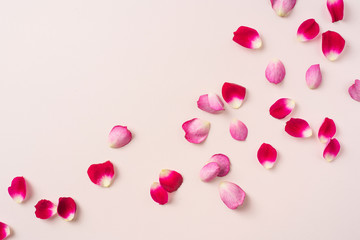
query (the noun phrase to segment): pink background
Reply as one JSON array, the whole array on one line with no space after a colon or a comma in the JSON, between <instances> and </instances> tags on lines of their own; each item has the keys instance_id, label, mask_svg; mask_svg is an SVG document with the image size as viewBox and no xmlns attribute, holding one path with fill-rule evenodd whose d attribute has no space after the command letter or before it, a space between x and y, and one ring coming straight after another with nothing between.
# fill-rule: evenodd
<instances>
[{"instance_id":1,"label":"pink background","mask_svg":"<svg viewBox=\"0 0 360 240\"><path fill-rule=\"evenodd\" d=\"M44 0L0 2L0 105L1 113L0 136L0 220L10 225L13 232L12 239L182 239L359 239L360 197L360 154L359 139L360 105L349 97L346 89L359 77L360 49L360 1L346 0L345 20L332 25L324 0L300 0L288 18L281 18L275 15L268 0L236 1L193 0L173 1L166 0L110 1L78 0L50 1ZM269 115L268 110L271 104L280 97L290 97L297 102L296 110L290 116L305 118L316 132L325 117L333 118L338 128L336 136L343 147L335 162L329 163L322 158L323 145L314 136L310 139L295 139L283 132L286 120L276 120ZM336 30L346 39L346 49L336 63L330 62L321 54L321 36L308 43L299 43L296 38L296 31L301 22L314 17L321 26L321 31ZM199 95L211 92L220 93L224 81L239 83L247 88L249 94L240 110L229 109L219 115L212 115L198 109L195 104ZM163 168L176 169L184 175L184 183L166 206L159 206L150 199L149 187ZM37 219L34 214L34 206L42 197L56 202L60 196L72 196L78 204L77 221L68 223L58 217L48 220ZM198 175L201 167L214 153L224 153L230 157L232 166L229 175L209 183L201 182ZM235 211L226 208L219 198L217 186L221 180L234 181L248 193L244 206ZM90 182L86 173L89 164L103 162L110 159L116 166L117 176L111 188L103 189ZM185 140L181 124L194 116L211 121L211 132L203 145L190 144ZM232 32L242 25L249 26L258 30L264 42L263 49L256 51L244 49L232 41ZM133 141L123 149L111 149L107 142L108 131L116 124L127 125L135 135ZM13 177L21 175L29 181L31 196L24 204L18 205L8 196L7 189ZM263 76L266 66L271 58L281 58L286 68L287 74L283 83L277 86L269 84ZM279 152L277 166L267 171L256 160L256 151L263 142L271 143ZM309 90L305 83L305 72L309 65L320 63L323 74L323 83L318 90ZM234 116L248 125L249 135L245 142L237 142L231 138L228 129L230 121Z\"/></svg>"}]
</instances>

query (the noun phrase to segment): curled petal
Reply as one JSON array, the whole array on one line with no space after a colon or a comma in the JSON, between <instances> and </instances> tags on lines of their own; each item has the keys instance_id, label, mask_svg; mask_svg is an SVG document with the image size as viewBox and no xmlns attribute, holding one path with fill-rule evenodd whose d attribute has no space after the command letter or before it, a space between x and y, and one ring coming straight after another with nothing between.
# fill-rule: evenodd
<instances>
[{"instance_id":1,"label":"curled petal","mask_svg":"<svg viewBox=\"0 0 360 240\"><path fill-rule=\"evenodd\" d=\"M344 13L344 4L343 0L327 0L327 7L329 11L330 15L331 13L332 21L333 23L339 21L343 19Z\"/></svg>"},{"instance_id":2,"label":"curled petal","mask_svg":"<svg viewBox=\"0 0 360 240\"><path fill-rule=\"evenodd\" d=\"M261 47L262 45L262 41L258 32L254 29L244 26L240 26L234 34L233 41L246 48L253 49L257 49Z\"/></svg>"},{"instance_id":3,"label":"curled petal","mask_svg":"<svg viewBox=\"0 0 360 240\"><path fill-rule=\"evenodd\" d=\"M340 150L340 144L336 138L332 138L324 150L323 155L323 156L326 160L330 162L334 160L338 154Z\"/></svg>"},{"instance_id":4,"label":"curled petal","mask_svg":"<svg viewBox=\"0 0 360 240\"><path fill-rule=\"evenodd\" d=\"M233 183L226 181L224 181L220 183L219 188L220 197L227 207L231 209L235 209L242 205L245 198L246 194L239 186Z\"/></svg>"},{"instance_id":5,"label":"curled petal","mask_svg":"<svg viewBox=\"0 0 360 240\"><path fill-rule=\"evenodd\" d=\"M222 95L225 101L233 108L237 109L241 106L246 94L246 88L237 84L225 82L222 87Z\"/></svg>"},{"instance_id":6,"label":"curled petal","mask_svg":"<svg viewBox=\"0 0 360 240\"><path fill-rule=\"evenodd\" d=\"M269 111L271 116L278 119L282 119L289 115L291 113L295 106L295 101L291 100L293 99L286 98L282 98L278 100L270 107Z\"/></svg>"},{"instance_id":7,"label":"curled petal","mask_svg":"<svg viewBox=\"0 0 360 240\"><path fill-rule=\"evenodd\" d=\"M257 155L258 160L262 166L268 169L272 168L277 158L277 150L270 145L271 144L263 143L258 150Z\"/></svg>"},{"instance_id":8,"label":"curled petal","mask_svg":"<svg viewBox=\"0 0 360 240\"><path fill-rule=\"evenodd\" d=\"M131 133L127 128L126 126L116 125L118 126L114 126L110 132L108 138L109 144L110 142L110 147L114 148L118 148L122 147L126 145L130 142L132 138L132 134Z\"/></svg>"},{"instance_id":9,"label":"curled petal","mask_svg":"<svg viewBox=\"0 0 360 240\"><path fill-rule=\"evenodd\" d=\"M74 218L76 211L76 204L74 200L70 197L60 197L57 209L58 215L64 219L66 221L72 221Z\"/></svg>"},{"instance_id":10,"label":"curled petal","mask_svg":"<svg viewBox=\"0 0 360 240\"><path fill-rule=\"evenodd\" d=\"M177 190L181 185L183 181L183 178L181 174L173 170L166 169L162 169L159 175L159 181L162 187L168 192L173 192Z\"/></svg>"},{"instance_id":11,"label":"curled petal","mask_svg":"<svg viewBox=\"0 0 360 240\"><path fill-rule=\"evenodd\" d=\"M203 95L200 96L198 101L197 102L198 108L204 111L211 113L217 113L224 110L224 105L220 98L215 94L214 93L211 93Z\"/></svg>"},{"instance_id":12,"label":"curled petal","mask_svg":"<svg viewBox=\"0 0 360 240\"><path fill-rule=\"evenodd\" d=\"M210 128L210 122L198 118L194 118L190 120L183 123L182 127L185 132L185 136L186 140L192 143L198 144L202 142L207 138Z\"/></svg>"},{"instance_id":13,"label":"curled petal","mask_svg":"<svg viewBox=\"0 0 360 240\"><path fill-rule=\"evenodd\" d=\"M349 87L348 91L351 97L352 98L356 101L360 102L360 80L355 80L355 83Z\"/></svg>"},{"instance_id":14,"label":"curled petal","mask_svg":"<svg viewBox=\"0 0 360 240\"><path fill-rule=\"evenodd\" d=\"M283 81L284 78L286 73L285 68L283 64L280 60L276 59L272 59L274 60L270 61L266 69L265 74L266 77L269 82L272 83L277 84Z\"/></svg>"},{"instance_id":15,"label":"curled petal","mask_svg":"<svg viewBox=\"0 0 360 240\"><path fill-rule=\"evenodd\" d=\"M324 55L327 59L331 61L335 61L339 56L342 52L345 46L345 41L342 37L341 35L336 32L332 31L327 31L322 34L322 50Z\"/></svg>"},{"instance_id":16,"label":"curled petal","mask_svg":"<svg viewBox=\"0 0 360 240\"><path fill-rule=\"evenodd\" d=\"M111 183L114 176L114 169L113 165L110 161L106 161L106 162L98 164L92 164L88 169L87 173L91 181L95 184L104 187L109 187Z\"/></svg>"},{"instance_id":17,"label":"curled petal","mask_svg":"<svg viewBox=\"0 0 360 240\"><path fill-rule=\"evenodd\" d=\"M336 131L336 126L333 120L328 118L325 118L322 124L319 129L318 136L320 142L324 143L328 143L333 136L335 135Z\"/></svg>"},{"instance_id":18,"label":"curled petal","mask_svg":"<svg viewBox=\"0 0 360 240\"><path fill-rule=\"evenodd\" d=\"M214 162L209 162L201 169L200 174L200 179L205 182L208 182L215 178L219 173L220 171L220 167L218 163Z\"/></svg>"},{"instance_id":19,"label":"curled petal","mask_svg":"<svg viewBox=\"0 0 360 240\"><path fill-rule=\"evenodd\" d=\"M318 35L320 31L319 24L313 19L309 19L305 21L299 26L297 33L298 40L302 42L308 41L313 39Z\"/></svg>"},{"instance_id":20,"label":"curled petal","mask_svg":"<svg viewBox=\"0 0 360 240\"><path fill-rule=\"evenodd\" d=\"M150 194L153 200L159 204L162 205L166 204L168 201L168 192L157 182L155 182L151 185L150 190Z\"/></svg>"},{"instance_id":21,"label":"curled petal","mask_svg":"<svg viewBox=\"0 0 360 240\"><path fill-rule=\"evenodd\" d=\"M11 231L9 226L6 224L2 222L0 222L0 240L2 240L8 237L9 236Z\"/></svg>"},{"instance_id":22,"label":"curled petal","mask_svg":"<svg viewBox=\"0 0 360 240\"><path fill-rule=\"evenodd\" d=\"M230 161L228 157L226 155L222 154L215 154L210 158L209 162L216 162L220 167L220 171L217 176L220 177L226 176L230 170Z\"/></svg>"},{"instance_id":23,"label":"curled petal","mask_svg":"<svg viewBox=\"0 0 360 240\"><path fill-rule=\"evenodd\" d=\"M57 211L57 207L55 204L48 200L43 199L39 201L38 202L35 206L35 214L37 218L44 219L48 219L55 215Z\"/></svg>"},{"instance_id":24,"label":"curled petal","mask_svg":"<svg viewBox=\"0 0 360 240\"><path fill-rule=\"evenodd\" d=\"M245 124L239 120L235 119L233 119L230 124L230 133L231 135L235 140L242 141L246 140L248 134L248 130Z\"/></svg>"},{"instance_id":25,"label":"curled petal","mask_svg":"<svg viewBox=\"0 0 360 240\"><path fill-rule=\"evenodd\" d=\"M306 138L312 136L312 131L309 125L305 120L297 118L291 118L290 120L286 122L285 131L290 135L294 137L302 138Z\"/></svg>"},{"instance_id":26,"label":"curled petal","mask_svg":"<svg viewBox=\"0 0 360 240\"><path fill-rule=\"evenodd\" d=\"M272 5L273 10L275 11L278 16L283 17L287 16L289 13L294 7L296 3L296 0L270 0Z\"/></svg>"},{"instance_id":27,"label":"curled petal","mask_svg":"<svg viewBox=\"0 0 360 240\"><path fill-rule=\"evenodd\" d=\"M310 66L308 70L306 72L306 81L307 85L310 89L314 89L318 88L322 81L322 74L320 69L320 65L319 64L315 64L315 65Z\"/></svg>"},{"instance_id":28,"label":"curled petal","mask_svg":"<svg viewBox=\"0 0 360 240\"><path fill-rule=\"evenodd\" d=\"M24 178L22 177L15 177L12 181L11 185L12 186L8 187L8 192L11 197L14 201L18 203L22 203L26 197L26 182Z\"/></svg>"}]
</instances>

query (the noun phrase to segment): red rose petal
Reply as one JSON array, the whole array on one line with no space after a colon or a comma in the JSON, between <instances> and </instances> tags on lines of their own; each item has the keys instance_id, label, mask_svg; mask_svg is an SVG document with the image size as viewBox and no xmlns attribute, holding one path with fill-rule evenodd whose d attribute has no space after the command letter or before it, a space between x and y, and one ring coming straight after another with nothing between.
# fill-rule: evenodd
<instances>
[{"instance_id":1,"label":"red rose petal","mask_svg":"<svg viewBox=\"0 0 360 240\"><path fill-rule=\"evenodd\" d=\"M313 39L318 35L320 31L319 24L313 19L309 19L305 21L299 26L297 33L298 40L303 42L308 41Z\"/></svg>"},{"instance_id":2,"label":"red rose petal","mask_svg":"<svg viewBox=\"0 0 360 240\"><path fill-rule=\"evenodd\" d=\"M159 183L155 182L151 185L150 192L150 194L153 200L161 205L163 205L167 203L168 201L168 193Z\"/></svg>"},{"instance_id":3,"label":"red rose petal","mask_svg":"<svg viewBox=\"0 0 360 240\"><path fill-rule=\"evenodd\" d=\"M320 142L324 143L328 143L333 136L335 135L336 131L336 126L333 120L328 118L325 118L322 124L319 129L318 136Z\"/></svg>"},{"instance_id":4,"label":"red rose petal","mask_svg":"<svg viewBox=\"0 0 360 240\"><path fill-rule=\"evenodd\" d=\"M74 200L70 197L61 197L60 196L58 205L57 210L58 215L64 219L66 221L71 221L74 219L76 211L76 204Z\"/></svg>"},{"instance_id":5,"label":"red rose petal","mask_svg":"<svg viewBox=\"0 0 360 240\"><path fill-rule=\"evenodd\" d=\"M305 120L297 118L291 118L290 120L286 122L285 131L290 135L294 137L302 138L306 138L312 136L312 131L309 125Z\"/></svg>"},{"instance_id":6,"label":"red rose petal","mask_svg":"<svg viewBox=\"0 0 360 240\"><path fill-rule=\"evenodd\" d=\"M26 188L26 183L25 179L21 176L22 177L16 177L13 179L10 187L8 187L8 192L11 197L14 201L18 203L22 203L25 200L27 191Z\"/></svg>"},{"instance_id":7,"label":"red rose petal","mask_svg":"<svg viewBox=\"0 0 360 240\"><path fill-rule=\"evenodd\" d=\"M342 37L341 35L336 32L332 31L327 31L322 34L322 50L324 55L327 59L331 61L335 61L339 56L342 52L345 46L345 41Z\"/></svg>"},{"instance_id":8,"label":"red rose petal","mask_svg":"<svg viewBox=\"0 0 360 240\"><path fill-rule=\"evenodd\" d=\"M181 174L173 170L165 169L164 169L160 172L159 177L159 181L162 187L168 192L173 192L177 190L181 185L183 181L183 178Z\"/></svg>"},{"instance_id":9,"label":"red rose petal","mask_svg":"<svg viewBox=\"0 0 360 240\"><path fill-rule=\"evenodd\" d=\"M292 100L288 98L282 98L278 100L270 107L269 111L271 116L278 119L282 119L289 115L291 113L295 106L295 101Z\"/></svg>"},{"instance_id":10,"label":"red rose petal","mask_svg":"<svg viewBox=\"0 0 360 240\"><path fill-rule=\"evenodd\" d=\"M327 7L329 11L330 15L331 13L332 21L333 23L339 21L343 19L344 13L344 4L343 0L327 0Z\"/></svg>"},{"instance_id":11,"label":"red rose petal","mask_svg":"<svg viewBox=\"0 0 360 240\"><path fill-rule=\"evenodd\" d=\"M222 95L224 100L233 108L237 109L241 106L246 94L246 88L237 84L225 82L222 87Z\"/></svg>"},{"instance_id":12,"label":"red rose petal","mask_svg":"<svg viewBox=\"0 0 360 240\"><path fill-rule=\"evenodd\" d=\"M106 162L98 164L93 164L89 167L87 172L90 179L93 183L103 187L109 187L111 183L114 176L114 169L113 165L110 161L106 161Z\"/></svg>"},{"instance_id":13,"label":"red rose petal","mask_svg":"<svg viewBox=\"0 0 360 240\"><path fill-rule=\"evenodd\" d=\"M323 155L324 158L329 162L333 161L336 157L338 154L340 150L340 144L336 138L332 138L324 150Z\"/></svg>"},{"instance_id":14,"label":"red rose petal","mask_svg":"<svg viewBox=\"0 0 360 240\"><path fill-rule=\"evenodd\" d=\"M262 41L258 32L254 29L244 26L240 26L234 34L233 41L246 48L253 49L257 49L261 47L262 45Z\"/></svg>"},{"instance_id":15,"label":"red rose petal","mask_svg":"<svg viewBox=\"0 0 360 240\"><path fill-rule=\"evenodd\" d=\"M273 148L270 144L264 143L263 143L258 150L257 155L258 160L262 166L268 169L272 168L277 158L277 152L275 148Z\"/></svg>"},{"instance_id":16,"label":"red rose petal","mask_svg":"<svg viewBox=\"0 0 360 240\"><path fill-rule=\"evenodd\" d=\"M2 222L0 222L0 240L2 240L8 237L9 236L11 232L10 227L6 224Z\"/></svg>"},{"instance_id":17,"label":"red rose petal","mask_svg":"<svg viewBox=\"0 0 360 240\"><path fill-rule=\"evenodd\" d=\"M55 215L57 211L57 208L55 204L48 200L44 199L43 199L39 201L38 202L35 206L35 214L37 218L44 219L48 219Z\"/></svg>"}]
</instances>

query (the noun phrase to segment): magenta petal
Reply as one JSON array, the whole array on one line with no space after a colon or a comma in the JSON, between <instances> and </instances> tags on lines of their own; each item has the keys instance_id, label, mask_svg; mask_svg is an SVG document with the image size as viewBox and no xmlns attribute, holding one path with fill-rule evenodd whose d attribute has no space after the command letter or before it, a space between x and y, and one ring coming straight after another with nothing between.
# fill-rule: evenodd
<instances>
[{"instance_id":1,"label":"magenta petal","mask_svg":"<svg viewBox=\"0 0 360 240\"><path fill-rule=\"evenodd\" d=\"M360 102L360 80L355 80L355 83L349 87L348 91L351 97L352 98L356 101Z\"/></svg>"},{"instance_id":2,"label":"magenta petal","mask_svg":"<svg viewBox=\"0 0 360 240\"><path fill-rule=\"evenodd\" d=\"M111 183L114 176L114 169L113 165L110 161L106 161L106 162L98 164L93 164L89 167L87 172L90 179L94 184L104 187L109 187Z\"/></svg>"},{"instance_id":3,"label":"magenta petal","mask_svg":"<svg viewBox=\"0 0 360 240\"><path fill-rule=\"evenodd\" d=\"M310 89L314 89L318 88L322 81L322 74L320 69L320 65L319 64L315 64L315 65L310 66L306 73L306 81L307 85Z\"/></svg>"},{"instance_id":4,"label":"magenta petal","mask_svg":"<svg viewBox=\"0 0 360 240\"><path fill-rule=\"evenodd\" d=\"M166 169L162 169L159 175L159 181L162 187L168 192L173 192L177 190L182 184L183 182L183 178L181 174L173 170Z\"/></svg>"},{"instance_id":5,"label":"magenta petal","mask_svg":"<svg viewBox=\"0 0 360 240\"><path fill-rule=\"evenodd\" d=\"M161 205L163 205L167 203L168 201L168 192L157 182L155 182L151 185L150 190L150 194L153 200L157 203Z\"/></svg>"},{"instance_id":6,"label":"magenta petal","mask_svg":"<svg viewBox=\"0 0 360 240\"><path fill-rule=\"evenodd\" d=\"M0 222L0 240L2 240L8 237L9 236L11 231L9 226L6 224L2 222Z\"/></svg>"},{"instance_id":7,"label":"magenta petal","mask_svg":"<svg viewBox=\"0 0 360 240\"><path fill-rule=\"evenodd\" d=\"M305 120L297 118L291 118L290 120L286 122L285 131L290 135L294 137L302 138L306 138L312 136L312 131L309 125Z\"/></svg>"},{"instance_id":8,"label":"magenta petal","mask_svg":"<svg viewBox=\"0 0 360 240\"><path fill-rule=\"evenodd\" d=\"M245 124L239 120L235 119L233 119L230 124L230 133L231 135L235 140L242 141L246 140L248 134L248 130Z\"/></svg>"},{"instance_id":9,"label":"magenta petal","mask_svg":"<svg viewBox=\"0 0 360 240\"><path fill-rule=\"evenodd\" d=\"M205 182L208 182L215 178L219 173L220 171L220 167L218 163L214 162L209 162L201 169L200 174L200 179Z\"/></svg>"},{"instance_id":10,"label":"magenta petal","mask_svg":"<svg viewBox=\"0 0 360 240\"><path fill-rule=\"evenodd\" d=\"M280 60L276 59L272 59L274 60L270 61L265 71L265 75L268 81L271 83L277 84L283 81L284 78L286 73L285 68L283 64Z\"/></svg>"},{"instance_id":11,"label":"magenta petal","mask_svg":"<svg viewBox=\"0 0 360 240\"><path fill-rule=\"evenodd\" d=\"M118 126L114 126L110 132L108 138L110 145L110 147L114 148L118 148L122 147L126 145L130 142L132 138L132 134L131 133L127 128L126 126L116 125Z\"/></svg>"},{"instance_id":12,"label":"magenta petal","mask_svg":"<svg viewBox=\"0 0 360 240\"><path fill-rule=\"evenodd\" d=\"M246 94L246 88L237 84L225 82L222 87L222 95L225 101L226 102L233 108L237 109L241 106Z\"/></svg>"},{"instance_id":13,"label":"magenta petal","mask_svg":"<svg viewBox=\"0 0 360 240\"><path fill-rule=\"evenodd\" d=\"M233 183L226 181L224 181L220 183L219 188L220 197L227 207L231 209L235 209L242 205L245 198L246 194L239 186Z\"/></svg>"},{"instance_id":14,"label":"magenta petal","mask_svg":"<svg viewBox=\"0 0 360 240\"><path fill-rule=\"evenodd\" d=\"M336 138L332 138L324 150L323 155L323 156L326 160L330 162L334 160L338 154L340 150L340 144Z\"/></svg>"},{"instance_id":15,"label":"magenta petal","mask_svg":"<svg viewBox=\"0 0 360 240\"><path fill-rule=\"evenodd\" d=\"M58 215L64 219L66 221L71 221L74 219L76 211L76 204L74 200L70 197L60 197L57 209Z\"/></svg>"},{"instance_id":16,"label":"magenta petal","mask_svg":"<svg viewBox=\"0 0 360 240\"><path fill-rule=\"evenodd\" d=\"M200 96L198 101L197 102L198 108L204 111L211 113L216 113L220 112L224 110L224 105L220 98L215 94L211 93L203 95Z\"/></svg>"},{"instance_id":17,"label":"magenta petal","mask_svg":"<svg viewBox=\"0 0 360 240\"><path fill-rule=\"evenodd\" d=\"M272 168L277 158L277 150L270 145L271 144L263 143L258 150L257 155L258 160L262 166L268 169Z\"/></svg>"},{"instance_id":18,"label":"magenta petal","mask_svg":"<svg viewBox=\"0 0 360 240\"><path fill-rule=\"evenodd\" d=\"M343 19L344 13L344 4L343 0L327 0L327 7L329 11L330 15L331 13L332 21L333 23L339 21Z\"/></svg>"},{"instance_id":19,"label":"magenta petal","mask_svg":"<svg viewBox=\"0 0 360 240\"><path fill-rule=\"evenodd\" d=\"M226 176L230 170L230 161L228 157L226 155L222 154L215 154L210 158L209 162L216 162L220 167L220 171L217 176L220 177Z\"/></svg>"},{"instance_id":20,"label":"magenta petal","mask_svg":"<svg viewBox=\"0 0 360 240\"><path fill-rule=\"evenodd\" d=\"M11 197L14 201L18 203L22 203L26 197L26 182L24 178L22 177L15 177L12 181L11 185L12 186L8 187L8 192Z\"/></svg>"},{"instance_id":21,"label":"magenta petal","mask_svg":"<svg viewBox=\"0 0 360 240\"><path fill-rule=\"evenodd\" d=\"M198 118L194 118L190 120L183 123L182 127L185 132L185 136L186 140L192 143L198 144L202 142L207 138L210 128L210 122Z\"/></svg>"},{"instance_id":22,"label":"magenta petal","mask_svg":"<svg viewBox=\"0 0 360 240\"><path fill-rule=\"evenodd\" d=\"M299 26L297 33L298 40L304 42L304 41L308 41L313 39L318 35L320 30L319 25L314 19L309 19L305 21Z\"/></svg>"},{"instance_id":23,"label":"magenta petal","mask_svg":"<svg viewBox=\"0 0 360 240\"><path fill-rule=\"evenodd\" d=\"M320 142L324 143L328 143L333 136L335 135L336 131L336 126L333 120L328 118L325 118L322 124L319 129L318 136Z\"/></svg>"},{"instance_id":24,"label":"magenta petal","mask_svg":"<svg viewBox=\"0 0 360 240\"><path fill-rule=\"evenodd\" d=\"M233 41L246 48L253 49L257 49L261 47L262 45L262 41L258 32L254 29L244 26L240 26L234 34Z\"/></svg>"},{"instance_id":25,"label":"magenta petal","mask_svg":"<svg viewBox=\"0 0 360 240\"><path fill-rule=\"evenodd\" d=\"M335 61L339 56L342 52L345 46L345 41L342 37L341 35L336 32L332 31L327 31L322 34L322 50L324 55L327 59L331 61Z\"/></svg>"},{"instance_id":26,"label":"magenta petal","mask_svg":"<svg viewBox=\"0 0 360 240\"><path fill-rule=\"evenodd\" d=\"M296 0L270 0L272 5L273 10L275 11L278 16L283 17L287 16L289 13L294 7L296 3Z\"/></svg>"},{"instance_id":27,"label":"magenta petal","mask_svg":"<svg viewBox=\"0 0 360 240\"><path fill-rule=\"evenodd\" d=\"M295 106L295 101L292 100L288 98L282 98L278 100L270 107L269 111L271 116L278 119L282 119L289 115L291 113Z\"/></svg>"},{"instance_id":28,"label":"magenta petal","mask_svg":"<svg viewBox=\"0 0 360 240\"><path fill-rule=\"evenodd\" d=\"M48 200L44 199L43 199L39 201L38 202L35 206L35 213L36 217L42 219L46 219L50 218L56 214L57 210L57 208L55 204Z\"/></svg>"}]
</instances>

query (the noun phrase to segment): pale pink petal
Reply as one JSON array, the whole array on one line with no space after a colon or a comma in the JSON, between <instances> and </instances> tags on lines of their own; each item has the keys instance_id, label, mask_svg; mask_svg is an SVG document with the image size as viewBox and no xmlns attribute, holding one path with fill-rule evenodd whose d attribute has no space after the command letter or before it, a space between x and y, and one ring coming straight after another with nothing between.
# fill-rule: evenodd
<instances>
[{"instance_id":1,"label":"pale pink petal","mask_svg":"<svg viewBox=\"0 0 360 240\"><path fill-rule=\"evenodd\" d=\"M233 183L226 181L224 181L220 183L219 188L220 197L227 207L231 209L235 209L242 205L245 198L246 194L239 186Z\"/></svg>"},{"instance_id":2,"label":"pale pink petal","mask_svg":"<svg viewBox=\"0 0 360 240\"><path fill-rule=\"evenodd\" d=\"M296 3L296 0L270 0L272 5L273 10L275 11L278 16L283 17L287 16L289 13L294 7Z\"/></svg>"},{"instance_id":3,"label":"pale pink petal","mask_svg":"<svg viewBox=\"0 0 360 240\"><path fill-rule=\"evenodd\" d=\"M2 222L0 222L0 240L2 240L8 237L9 236L11 232L10 227L6 224Z\"/></svg>"},{"instance_id":4,"label":"pale pink petal","mask_svg":"<svg viewBox=\"0 0 360 240\"><path fill-rule=\"evenodd\" d=\"M50 218L55 215L57 211L57 206L49 200L43 199L39 201L38 202L35 206L35 213L36 217L42 219L46 219Z\"/></svg>"},{"instance_id":5,"label":"pale pink petal","mask_svg":"<svg viewBox=\"0 0 360 240\"><path fill-rule=\"evenodd\" d=\"M118 148L122 147L126 145L130 142L132 138L132 134L131 133L127 128L126 126L116 125L118 126L114 126L110 132L108 138L109 144L110 142L110 147L114 148Z\"/></svg>"},{"instance_id":6,"label":"pale pink petal","mask_svg":"<svg viewBox=\"0 0 360 240\"><path fill-rule=\"evenodd\" d=\"M282 119L289 115L293 110L295 106L295 101L291 100L293 99L286 98L282 98L278 100L270 107L269 112L271 116L278 119Z\"/></svg>"},{"instance_id":7,"label":"pale pink petal","mask_svg":"<svg viewBox=\"0 0 360 240\"><path fill-rule=\"evenodd\" d=\"M110 161L106 161L106 162L98 164L93 164L88 168L87 173L90 179L93 183L103 187L109 187L111 183L114 176L114 169L113 165Z\"/></svg>"},{"instance_id":8,"label":"pale pink petal","mask_svg":"<svg viewBox=\"0 0 360 240\"><path fill-rule=\"evenodd\" d=\"M336 131L336 126L333 120L328 118L325 118L322 124L319 129L318 136L320 142L324 143L328 143L333 136L335 135Z\"/></svg>"},{"instance_id":9,"label":"pale pink petal","mask_svg":"<svg viewBox=\"0 0 360 240\"><path fill-rule=\"evenodd\" d=\"M216 162L220 167L220 171L217 176L220 177L226 176L230 170L230 161L228 157L226 155L222 154L215 154L210 158L209 162Z\"/></svg>"},{"instance_id":10,"label":"pale pink petal","mask_svg":"<svg viewBox=\"0 0 360 240\"><path fill-rule=\"evenodd\" d=\"M270 61L265 71L265 75L268 81L271 83L277 84L283 81L284 78L286 73L285 68L283 64L280 60L276 59L272 59L274 60Z\"/></svg>"},{"instance_id":11,"label":"pale pink petal","mask_svg":"<svg viewBox=\"0 0 360 240\"><path fill-rule=\"evenodd\" d=\"M312 131L309 125L305 120L297 118L291 118L290 120L286 122L285 131L290 135L294 137L303 138L307 138L311 136L312 136Z\"/></svg>"},{"instance_id":12,"label":"pale pink petal","mask_svg":"<svg viewBox=\"0 0 360 240\"><path fill-rule=\"evenodd\" d=\"M327 7L329 11L330 15L331 13L332 21L333 23L339 21L343 19L344 13L344 4L343 0L327 0Z\"/></svg>"},{"instance_id":13,"label":"pale pink petal","mask_svg":"<svg viewBox=\"0 0 360 240\"><path fill-rule=\"evenodd\" d=\"M320 69L320 65L319 64L315 64L315 65L310 66L308 70L306 72L306 81L307 85L310 89L314 89L318 88L322 81L322 74Z\"/></svg>"},{"instance_id":14,"label":"pale pink petal","mask_svg":"<svg viewBox=\"0 0 360 240\"><path fill-rule=\"evenodd\" d=\"M327 59L331 61L335 61L339 56L342 52L345 46L345 41L342 37L341 35L336 32L332 31L327 31L322 34L322 50L324 55Z\"/></svg>"},{"instance_id":15,"label":"pale pink petal","mask_svg":"<svg viewBox=\"0 0 360 240\"><path fill-rule=\"evenodd\" d=\"M230 133L231 135L235 140L242 141L246 140L248 134L248 130L245 124L239 120L235 119L233 119L230 124Z\"/></svg>"},{"instance_id":16,"label":"pale pink petal","mask_svg":"<svg viewBox=\"0 0 360 240\"><path fill-rule=\"evenodd\" d=\"M26 189L26 183L25 179L21 176L22 177L16 177L13 179L10 187L8 187L8 192L11 197L14 201L18 203L22 203L26 197L27 190Z\"/></svg>"},{"instance_id":17,"label":"pale pink petal","mask_svg":"<svg viewBox=\"0 0 360 240\"><path fill-rule=\"evenodd\" d=\"M168 201L168 192L157 182L155 182L151 185L150 190L150 194L153 200L157 203L161 205L163 205L167 203Z\"/></svg>"},{"instance_id":18,"label":"pale pink petal","mask_svg":"<svg viewBox=\"0 0 360 240\"><path fill-rule=\"evenodd\" d=\"M262 41L260 36L258 32L254 29L244 26L240 26L234 34L233 41L246 48L253 49L257 49L261 47L262 45Z\"/></svg>"},{"instance_id":19,"label":"pale pink petal","mask_svg":"<svg viewBox=\"0 0 360 240\"><path fill-rule=\"evenodd\" d=\"M200 171L200 179L205 182L208 182L215 178L219 173L220 171L220 167L218 163L214 162L208 162Z\"/></svg>"},{"instance_id":20,"label":"pale pink petal","mask_svg":"<svg viewBox=\"0 0 360 240\"><path fill-rule=\"evenodd\" d=\"M173 192L175 191L180 187L183 182L183 178L181 174L173 170L166 169L162 169L159 175L159 181L162 187L168 192Z\"/></svg>"},{"instance_id":21,"label":"pale pink petal","mask_svg":"<svg viewBox=\"0 0 360 240\"><path fill-rule=\"evenodd\" d=\"M224 110L224 105L220 98L215 94L214 93L211 93L203 95L200 96L198 101L197 102L198 108L204 111L211 113L218 113Z\"/></svg>"},{"instance_id":22,"label":"pale pink petal","mask_svg":"<svg viewBox=\"0 0 360 240\"><path fill-rule=\"evenodd\" d=\"M334 160L338 154L340 150L340 144L336 138L332 138L324 150L323 155L323 156L326 160L330 162Z\"/></svg>"},{"instance_id":23,"label":"pale pink petal","mask_svg":"<svg viewBox=\"0 0 360 240\"><path fill-rule=\"evenodd\" d=\"M64 219L66 221L71 221L74 219L76 211L76 204L74 200L70 197L61 197L60 196L58 205L57 210L58 215Z\"/></svg>"},{"instance_id":24,"label":"pale pink petal","mask_svg":"<svg viewBox=\"0 0 360 240\"><path fill-rule=\"evenodd\" d=\"M356 101L360 102L360 80L355 80L355 83L349 87L348 91L351 97L352 98Z\"/></svg>"},{"instance_id":25,"label":"pale pink petal","mask_svg":"<svg viewBox=\"0 0 360 240\"><path fill-rule=\"evenodd\" d=\"M275 148L273 148L270 144L264 143L263 143L258 150L257 155L258 160L262 166L268 169L272 168L277 158L277 152Z\"/></svg>"},{"instance_id":26,"label":"pale pink petal","mask_svg":"<svg viewBox=\"0 0 360 240\"><path fill-rule=\"evenodd\" d=\"M320 31L319 24L313 19L309 19L305 21L299 26L297 33L298 40L303 42L308 41L313 39L318 35Z\"/></svg>"},{"instance_id":27,"label":"pale pink petal","mask_svg":"<svg viewBox=\"0 0 360 240\"><path fill-rule=\"evenodd\" d=\"M210 128L210 122L198 118L194 118L190 120L183 123L182 127L185 132L185 136L186 140L192 143L198 144L202 142L207 138Z\"/></svg>"},{"instance_id":28,"label":"pale pink petal","mask_svg":"<svg viewBox=\"0 0 360 240\"><path fill-rule=\"evenodd\" d=\"M241 106L246 94L246 88L237 84L225 82L222 87L222 95L225 101L226 102L233 108L237 109Z\"/></svg>"}]
</instances>

